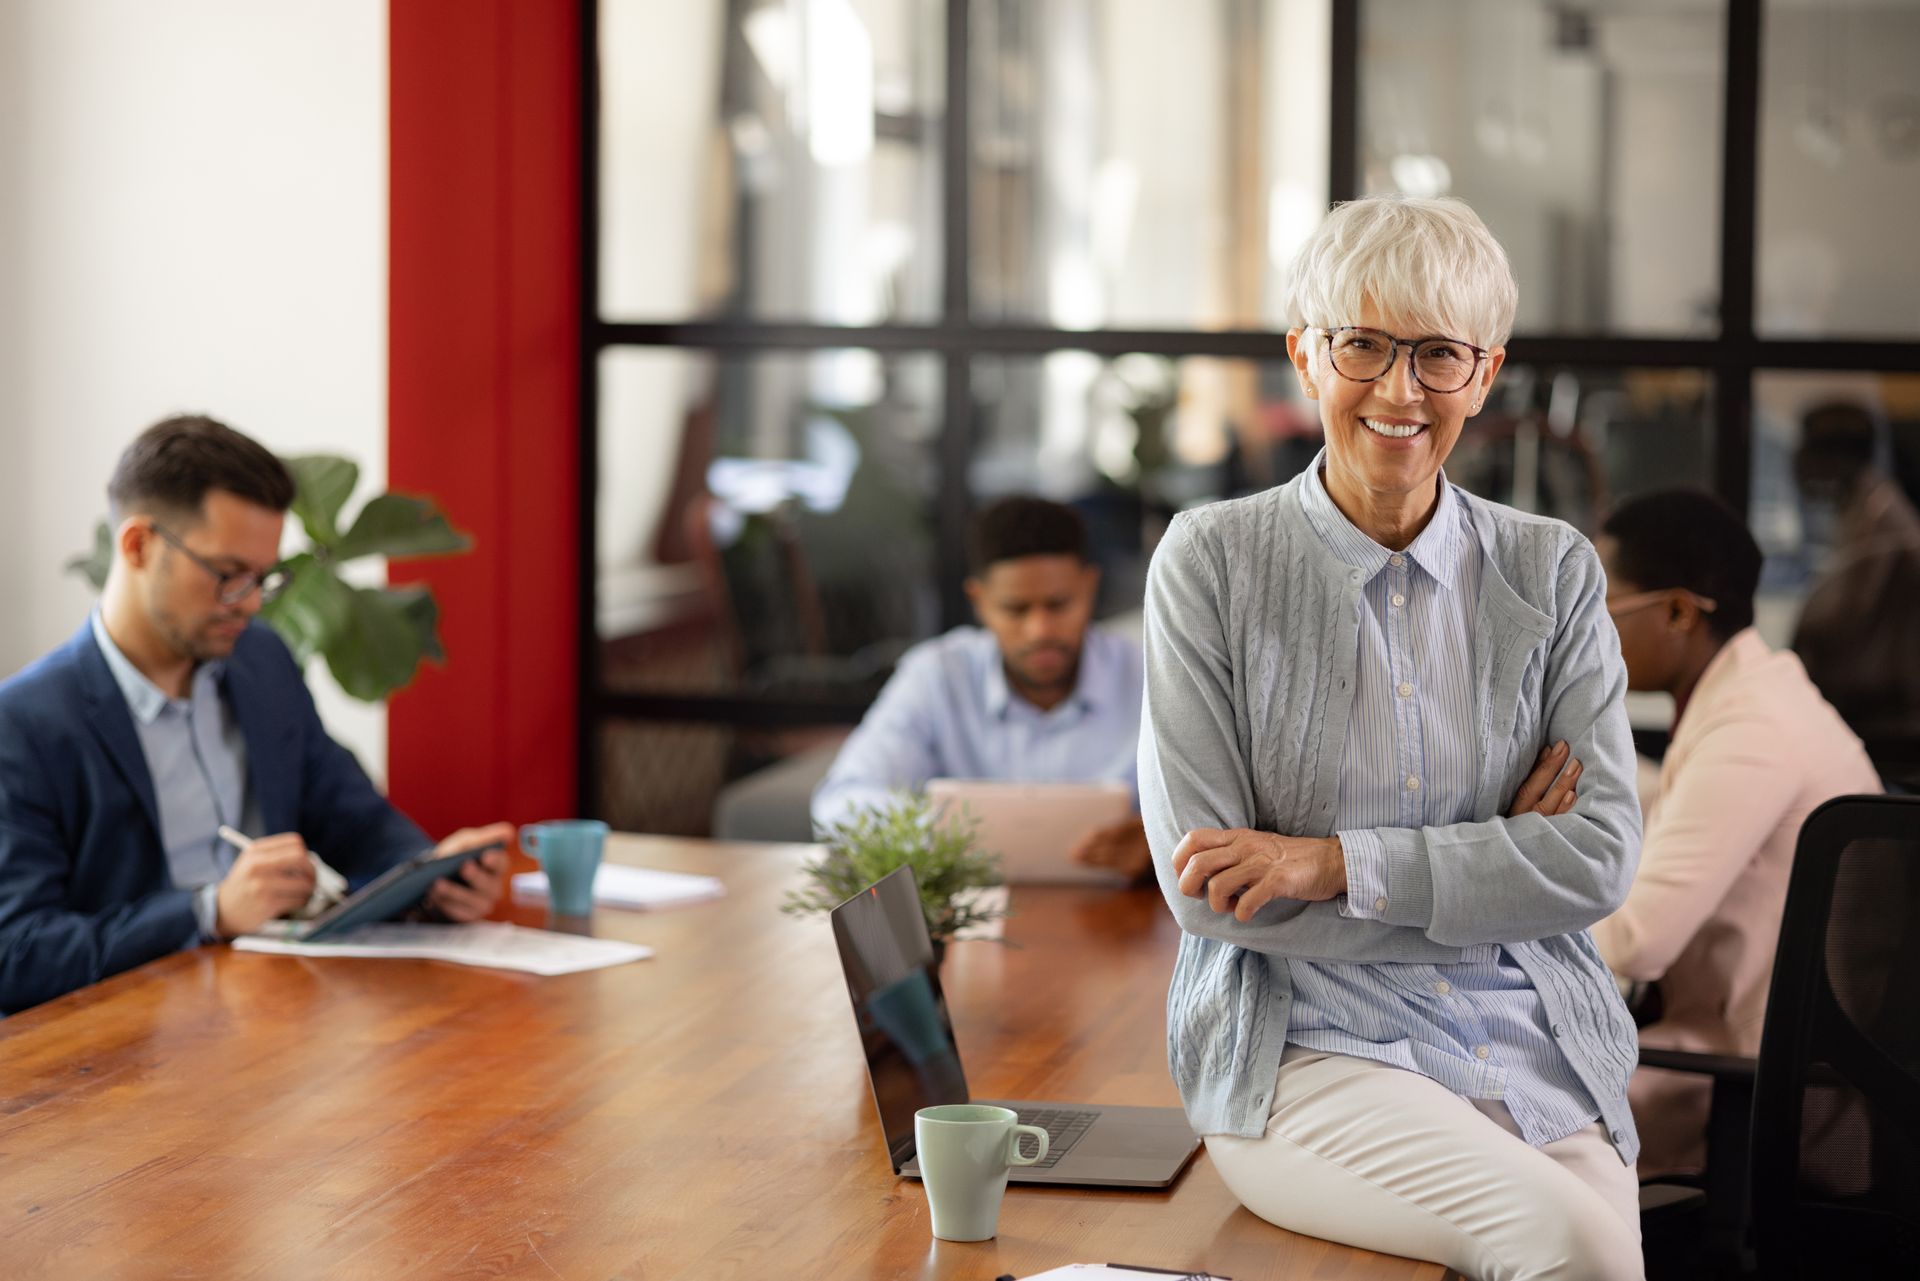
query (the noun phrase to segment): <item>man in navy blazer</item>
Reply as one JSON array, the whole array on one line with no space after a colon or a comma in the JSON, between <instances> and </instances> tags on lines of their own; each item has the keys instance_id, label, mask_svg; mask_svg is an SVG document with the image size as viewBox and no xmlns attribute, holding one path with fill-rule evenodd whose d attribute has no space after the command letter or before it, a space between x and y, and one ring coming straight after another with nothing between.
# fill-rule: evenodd
<instances>
[{"instance_id":1,"label":"man in navy blazer","mask_svg":"<svg viewBox=\"0 0 1920 1281\"><path fill-rule=\"evenodd\" d=\"M17 1011L180 949L253 931L307 901L315 881L310 849L357 885L434 843L383 798L351 754L328 736L287 646L253 615L285 579L277 561L281 531L295 488L283 465L257 443L208 418L171 418L144 432L122 457L108 491L116 524L114 561L98 610L67 643L0 685L0 1013ZM506 857L494 851L434 887L422 909L445 920L477 920L498 902ZM511 837L510 827L458 831L439 844L446 851ZM220 838L221 827L238 828L255 838L238 852Z\"/></svg>"}]
</instances>

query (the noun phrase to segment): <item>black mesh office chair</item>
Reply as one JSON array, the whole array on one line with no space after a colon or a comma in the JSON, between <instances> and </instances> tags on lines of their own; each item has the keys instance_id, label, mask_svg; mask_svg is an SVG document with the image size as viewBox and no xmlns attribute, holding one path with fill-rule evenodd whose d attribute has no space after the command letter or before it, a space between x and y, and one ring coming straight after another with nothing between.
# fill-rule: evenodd
<instances>
[{"instance_id":1,"label":"black mesh office chair","mask_svg":"<svg viewBox=\"0 0 1920 1281\"><path fill-rule=\"evenodd\" d=\"M1830 800L1807 817L1797 844L1758 1061L1643 1049L1642 1064L1705 1072L1716 1078L1706 1178L1698 1190L1643 1187L1643 1218L1650 1277L1726 1274L1756 1260L1762 1277L1920 1276L1920 797L1858 796ZM1749 1097L1752 1122L1740 1123Z\"/></svg>"},{"instance_id":2,"label":"black mesh office chair","mask_svg":"<svg viewBox=\"0 0 1920 1281\"><path fill-rule=\"evenodd\" d=\"M1840 797L1810 814L1799 840L1770 996L1755 1090L1752 1189L1755 1246L1764 1275L1920 1275L1920 797Z\"/></svg>"}]
</instances>

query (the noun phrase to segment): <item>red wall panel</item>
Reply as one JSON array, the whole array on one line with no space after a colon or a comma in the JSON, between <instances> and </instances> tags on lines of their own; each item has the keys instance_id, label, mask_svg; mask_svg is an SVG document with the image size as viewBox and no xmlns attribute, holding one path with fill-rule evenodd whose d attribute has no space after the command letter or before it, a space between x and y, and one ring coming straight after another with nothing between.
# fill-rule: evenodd
<instances>
[{"instance_id":1,"label":"red wall panel","mask_svg":"<svg viewBox=\"0 0 1920 1281\"><path fill-rule=\"evenodd\" d=\"M477 543L467 556L393 566L392 580L429 582L439 599L447 665L428 669L389 705L389 776L392 799L433 833L496 818L524 821L569 813L575 794L577 526L579 32L578 5L561 0L392 0L390 8L390 266L389 469L392 489L432 493Z\"/></svg>"}]
</instances>

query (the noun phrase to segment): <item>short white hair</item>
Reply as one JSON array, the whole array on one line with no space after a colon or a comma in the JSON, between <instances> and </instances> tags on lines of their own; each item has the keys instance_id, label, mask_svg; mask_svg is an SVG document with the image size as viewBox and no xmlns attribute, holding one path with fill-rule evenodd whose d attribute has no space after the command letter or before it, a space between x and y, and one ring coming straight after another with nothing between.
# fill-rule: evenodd
<instances>
[{"instance_id":1,"label":"short white hair","mask_svg":"<svg viewBox=\"0 0 1920 1281\"><path fill-rule=\"evenodd\" d=\"M1519 293L1505 252L1473 209L1460 199L1381 196L1337 204L1294 258L1288 278L1290 312L1297 326L1321 328L1352 324L1368 302L1383 317L1418 327L1421 332L1400 337L1442 336L1460 338L1489 349L1503 345L1510 335Z\"/></svg>"}]
</instances>

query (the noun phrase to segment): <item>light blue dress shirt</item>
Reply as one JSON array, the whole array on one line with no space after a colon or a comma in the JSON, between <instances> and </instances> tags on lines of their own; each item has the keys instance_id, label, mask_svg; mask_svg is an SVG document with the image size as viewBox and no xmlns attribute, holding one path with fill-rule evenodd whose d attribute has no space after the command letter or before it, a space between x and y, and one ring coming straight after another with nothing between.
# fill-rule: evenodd
<instances>
[{"instance_id":1,"label":"light blue dress shirt","mask_svg":"<svg viewBox=\"0 0 1920 1281\"><path fill-rule=\"evenodd\" d=\"M932 778L946 777L1024 782L1124 782L1136 789L1137 751L1143 688L1142 658L1137 642L1094 625L1086 632L1075 689L1065 701L1044 712L1011 691L997 642L992 633L978 627L961 627L909 649L813 796L812 817L817 827L840 821L856 808L884 802L892 792L921 789Z\"/></svg>"},{"instance_id":2,"label":"light blue dress shirt","mask_svg":"<svg viewBox=\"0 0 1920 1281\"><path fill-rule=\"evenodd\" d=\"M1474 721L1474 634L1484 560L1476 537L1443 475L1435 515L1405 552L1392 552L1367 539L1334 505L1317 470L1301 486L1307 520L1338 558L1365 573L1353 707L1343 757L1335 826L1347 858L1348 891L1339 905L1343 915L1378 920L1388 911L1386 855L1376 829L1438 827L1471 820L1482 750ZM1599 1110L1554 1039L1541 997L1513 957L1499 944L1470 946L1455 965L1291 963L1295 1008L1287 1039L1309 1049L1371 1059L1421 1073L1465 1097L1503 1101L1528 1142L1536 1147L1577 1132L1598 1118Z\"/></svg>"},{"instance_id":3,"label":"light blue dress shirt","mask_svg":"<svg viewBox=\"0 0 1920 1281\"><path fill-rule=\"evenodd\" d=\"M257 834L259 822L250 800L245 739L221 691L222 662L204 662L195 667L187 698L172 699L137 669L113 642L97 610L91 617L92 631L106 664L126 700L153 784L165 854L174 888L196 888L195 911L200 936L182 941L185 946L217 938L216 892L237 854L217 833L222 824Z\"/></svg>"}]
</instances>

